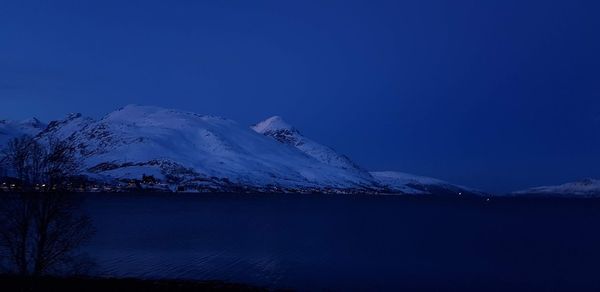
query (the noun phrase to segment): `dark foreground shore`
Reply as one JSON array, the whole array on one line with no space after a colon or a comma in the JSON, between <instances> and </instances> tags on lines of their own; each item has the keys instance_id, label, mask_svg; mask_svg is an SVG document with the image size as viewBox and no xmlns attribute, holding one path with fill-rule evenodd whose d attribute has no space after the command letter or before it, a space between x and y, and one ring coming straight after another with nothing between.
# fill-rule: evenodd
<instances>
[{"instance_id":1,"label":"dark foreground shore","mask_svg":"<svg viewBox=\"0 0 600 292\"><path fill-rule=\"evenodd\" d=\"M178 292L199 291L268 291L267 289L241 284L229 283L217 281L191 281L169 280L148 280L132 279L102 278L70 278L48 277L37 278L2 275L0 278L0 291L30 292L71 291L84 291L89 292L102 291L121 292L130 291L167 292L174 291Z\"/></svg>"}]
</instances>

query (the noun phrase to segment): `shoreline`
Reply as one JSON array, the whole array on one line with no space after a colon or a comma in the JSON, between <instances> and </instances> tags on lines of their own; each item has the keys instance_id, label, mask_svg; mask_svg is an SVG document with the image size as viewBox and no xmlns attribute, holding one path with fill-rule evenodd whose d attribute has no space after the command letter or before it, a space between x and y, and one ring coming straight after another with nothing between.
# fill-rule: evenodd
<instances>
[{"instance_id":1,"label":"shoreline","mask_svg":"<svg viewBox=\"0 0 600 292\"><path fill-rule=\"evenodd\" d=\"M215 280L200 281L190 280L164 279L152 280L154 279L128 278L111 278L79 276L67 277L48 276L40 277L30 277L11 275L0 275L0 290L5 291L28 291L32 292L55 291L111 291L115 292L122 291L147 291L151 292L156 291L272 291L266 288L247 284L233 283Z\"/></svg>"}]
</instances>

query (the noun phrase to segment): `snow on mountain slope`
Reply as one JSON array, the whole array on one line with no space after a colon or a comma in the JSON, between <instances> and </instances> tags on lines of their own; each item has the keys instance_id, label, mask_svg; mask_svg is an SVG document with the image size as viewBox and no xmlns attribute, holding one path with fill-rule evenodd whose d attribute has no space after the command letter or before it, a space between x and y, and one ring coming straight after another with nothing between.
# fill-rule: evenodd
<instances>
[{"instance_id":1,"label":"snow on mountain slope","mask_svg":"<svg viewBox=\"0 0 600 292\"><path fill-rule=\"evenodd\" d=\"M64 120L51 121L46 128L39 132L35 137L45 139L52 138L61 140L65 140L79 131L80 131L90 124L94 122L94 119L85 117L78 113L70 113Z\"/></svg>"},{"instance_id":2,"label":"snow on mountain slope","mask_svg":"<svg viewBox=\"0 0 600 292\"><path fill-rule=\"evenodd\" d=\"M34 136L46 127L46 125L35 118L22 121L18 121L0 120L0 145L5 146L9 140L23 135Z\"/></svg>"},{"instance_id":3,"label":"snow on mountain slope","mask_svg":"<svg viewBox=\"0 0 600 292\"><path fill-rule=\"evenodd\" d=\"M420 194L482 194L476 191L434 179L395 172L369 172L356 165L347 157L302 135L298 130L276 115L250 128L239 124L229 119L155 107L130 105L109 114L98 120L71 113L65 119L44 124L35 119L21 122L0 121L0 148L5 146L8 139L27 134L43 142L53 139L65 140L75 146L80 159L82 173L93 179L109 182L120 180L140 179L145 175L150 175L172 187L183 186L188 190L211 191L317 192L350 192Z\"/></svg>"},{"instance_id":4,"label":"snow on mountain slope","mask_svg":"<svg viewBox=\"0 0 600 292\"><path fill-rule=\"evenodd\" d=\"M327 164L304 153L293 147L284 147L279 143L231 120L222 118L153 107L131 105L114 112L97 121L77 115L72 115L62 121L52 123L39 137L60 137L69 141L76 145L88 172L94 176L112 178L140 178L144 174L157 175L160 179L178 183L190 183L218 188L225 185L250 186L261 188L322 189L334 188L341 189L368 189L374 187L374 181L368 176L359 175L352 169L342 168L335 164Z\"/></svg>"},{"instance_id":5,"label":"snow on mountain slope","mask_svg":"<svg viewBox=\"0 0 600 292\"><path fill-rule=\"evenodd\" d=\"M514 195L523 195L546 196L560 196L583 197L600 197L600 180L596 179L586 179L576 182L566 183L561 185L551 186L544 186L532 188L511 193Z\"/></svg>"},{"instance_id":6,"label":"snow on mountain slope","mask_svg":"<svg viewBox=\"0 0 600 292\"><path fill-rule=\"evenodd\" d=\"M348 157L339 154L331 148L320 144L304 136L295 128L290 125L279 116L274 116L263 121L251 127L256 132L272 138L281 143L292 146L296 148L324 164L343 169L351 172L356 176L360 177L365 180L373 181L372 176L353 162Z\"/></svg>"},{"instance_id":7,"label":"snow on mountain slope","mask_svg":"<svg viewBox=\"0 0 600 292\"><path fill-rule=\"evenodd\" d=\"M380 172L371 172L371 175L382 185L390 189L391 193L400 193L418 195L443 195L475 195L479 196L484 195L482 192L457 185L454 185L444 181L432 178L413 175L399 172L389 171L384 171Z\"/></svg>"}]
</instances>

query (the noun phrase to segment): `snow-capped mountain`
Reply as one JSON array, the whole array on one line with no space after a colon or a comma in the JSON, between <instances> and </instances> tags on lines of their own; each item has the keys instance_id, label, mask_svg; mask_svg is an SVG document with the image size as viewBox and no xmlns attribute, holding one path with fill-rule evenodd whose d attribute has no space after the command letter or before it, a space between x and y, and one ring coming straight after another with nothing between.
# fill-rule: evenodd
<instances>
[{"instance_id":1,"label":"snow-capped mountain","mask_svg":"<svg viewBox=\"0 0 600 292\"><path fill-rule=\"evenodd\" d=\"M109 114L100 119L85 117L80 114L70 114L64 120L53 121L46 125L36 120L21 122L0 121L0 149L10 139L23 134L33 136L43 143L51 139L65 140L75 146L81 162L81 173L93 180L112 183L151 176L165 186L183 188L187 190L235 192L326 192L349 193L442 194L470 193L468 189L437 180L399 173L385 172L369 173L343 155L302 135L297 129L276 116L249 127L224 118L149 106L130 105Z\"/></svg>"},{"instance_id":2,"label":"snow-capped mountain","mask_svg":"<svg viewBox=\"0 0 600 292\"><path fill-rule=\"evenodd\" d=\"M68 140L76 146L84 162L84 167L92 177L112 179L131 178L141 178L143 174L150 175L167 182L214 189L249 187L262 189L317 190L335 189L344 190L371 190L376 188L374 180L367 174L357 173L356 169L346 169L308 155L296 148L281 144L231 120L222 118L153 107L131 105L116 111L97 121L77 115L71 115L64 120L50 123L46 130L39 133L38 138L55 137Z\"/></svg>"},{"instance_id":3,"label":"snow-capped mountain","mask_svg":"<svg viewBox=\"0 0 600 292\"><path fill-rule=\"evenodd\" d=\"M545 196L591 197L600 197L600 180L596 179L585 179L580 181L567 183L561 185L551 186L544 186L532 188L511 193L514 195Z\"/></svg>"},{"instance_id":4,"label":"snow-capped mountain","mask_svg":"<svg viewBox=\"0 0 600 292\"><path fill-rule=\"evenodd\" d=\"M381 172L371 172L371 174L377 181L381 185L389 189L390 193L398 193L416 195L440 195L463 196L481 196L485 195L484 193L476 190L461 186L456 185L437 179L409 174L400 172L390 171L383 171Z\"/></svg>"}]
</instances>

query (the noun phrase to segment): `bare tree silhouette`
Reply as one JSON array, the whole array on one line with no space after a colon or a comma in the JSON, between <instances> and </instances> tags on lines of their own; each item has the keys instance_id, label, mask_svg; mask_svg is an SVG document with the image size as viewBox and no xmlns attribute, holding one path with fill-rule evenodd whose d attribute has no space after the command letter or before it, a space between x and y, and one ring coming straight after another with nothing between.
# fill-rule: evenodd
<instances>
[{"instance_id":1,"label":"bare tree silhouette","mask_svg":"<svg viewBox=\"0 0 600 292\"><path fill-rule=\"evenodd\" d=\"M3 264L9 271L23 275L37 276L65 271L72 268L77 261L77 249L93 235L94 231L91 221L81 210L81 200L70 191L69 180L77 171L77 162L73 147L63 141L51 140L46 144L42 144L30 137L24 136L10 141L4 153L4 163L20 183L12 191L0 197L0 253L3 257Z\"/></svg>"}]
</instances>

